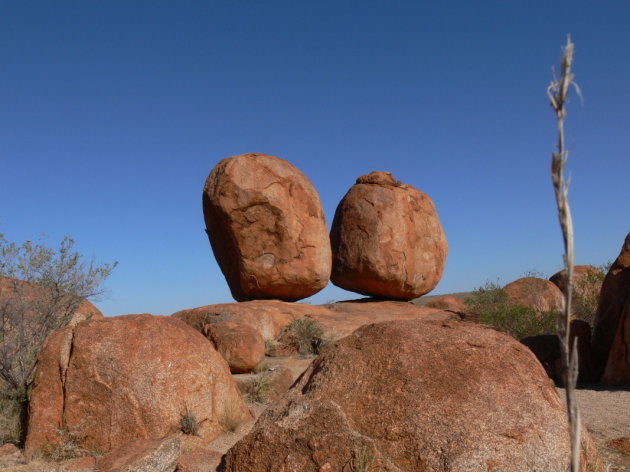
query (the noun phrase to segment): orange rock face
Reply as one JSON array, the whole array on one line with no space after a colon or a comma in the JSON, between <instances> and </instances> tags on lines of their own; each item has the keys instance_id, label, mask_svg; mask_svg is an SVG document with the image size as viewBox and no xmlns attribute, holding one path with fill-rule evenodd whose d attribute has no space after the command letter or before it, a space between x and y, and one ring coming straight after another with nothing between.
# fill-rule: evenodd
<instances>
[{"instance_id":1,"label":"orange rock face","mask_svg":"<svg viewBox=\"0 0 630 472\"><path fill-rule=\"evenodd\" d=\"M201 424L198 434L209 442L223 431L220 421L222 413L228 410L245 421L251 419L251 414L243 402L225 361L202 335L176 318L145 315L129 315L119 317L85 321L53 332L46 341L39 356L29 408L29 423L25 451L30 456L64 440L62 430L77 435L79 447L89 450L107 452L134 439L159 438L180 429L181 417L188 409Z\"/></svg>"},{"instance_id":2,"label":"orange rock face","mask_svg":"<svg viewBox=\"0 0 630 472\"><path fill-rule=\"evenodd\" d=\"M608 386L617 386L630 387L630 299L629 299L621 315L618 325L617 330L608 358L604 373L601 379L602 384Z\"/></svg>"},{"instance_id":3,"label":"orange rock face","mask_svg":"<svg viewBox=\"0 0 630 472\"><path fill-rule=\"evenodd\" d=\"M593 328L592 349L596 366L601 373L605 367L622 318L622 313L630 298L630 232L625 239L623 246L619 255L612 265L603 282Z\"/></svg>"},{"instance_id":4,"label":"orange rock face","mask_svg":"<svg viewBox=\"0 0 630 472\"><path fill-rule=\"evenodd\" d=\"M263 154L246 154L223 159L212 171L206 181L203 193L203 206L206 228L217 261L230 287L232 294L237 301L257 299L277 299L293 301L308 297L324 288L329 280L331 265L331 254L325 219L319 196L306 176L290 163L276 157Z\"/></svg>"},{"instance_id":5,"label":"orange rock face","mask_svg":"<svg viewBox=\"0 0 630 472\"><path fill-rule=\"evenodd\" d=\"M532 277L523 277L512 282L506 285L503 289L507 295L508 299L514 303L532 308L539 311L549 311L559 309L562 305L564 297L559 288L554 284L548 280Z\"/></svg>"},{"instance_id":6,"label":"orange rock face","mask_svg":"<svg viewBox=\"0 0 630 472\"><path fill-rule=\"evenodd\" d=\"M244 373L251 372L258 364L264 360L265 354L265 343L258 331L251 327L246 325L229 321L223 321L205 325L203 330L204 334L211 342L215 348L227 362L232 373Z\"/></svg>"},{"instance_id":7,"label":"orange rock face","mask_svg":"<svg viewBox=\"0 0 630 472\"><path fill-rule=\"evenodd\" d=\"M413 320L371 324L336 342L317 358L291 389L263 413L250 433L229 450L225 458L225 472L299 471L306 472L360 470L380 470L394 472L500 470L523 471L537 470L554 471L566 470L570 448L563 403L541 366L529 350L511 337L475 324L450 321L440 322Z\"/></svg>"},{"instance_id":8,"label":"orange rock face","mask_svg":"<svg viewBox=\"0 0 630 472\"><path fill-rule=\"evenodd\" d=\"M333 265L331 280L334 284L344 289L371 296L408 300L418 297L431 291L441 279L447 255L447 242L433 202L427 195L411 186L401 184L388 172L373 172L357 179L356 183L344 197L337 208L331 230L331 243L333 254Z\"/></svg>"}]
</instances>

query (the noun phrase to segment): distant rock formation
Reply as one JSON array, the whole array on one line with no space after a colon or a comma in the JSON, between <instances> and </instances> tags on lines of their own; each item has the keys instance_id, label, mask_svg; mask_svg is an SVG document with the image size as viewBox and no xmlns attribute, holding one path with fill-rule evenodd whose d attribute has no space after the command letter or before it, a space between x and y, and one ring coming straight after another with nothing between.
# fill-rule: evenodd
<instances>
[{"instance_id":1,"label":"distant rock formation","mask_svg":"<svg viewBox=\"0 0 630 472\"><path fill-rule=\"evenodd\" d=\"M308 178L294 166L279 158L263 154L243 154L225 159L218 163L207 178L203 193L203 210L207 231L214 254L236 301L259 299L275 299L294 301L311 296L325 287L329 280L331 265L331 254L325 219L319 196Z\"/></svg>"},{"instance_id":2,"label":"distant rock formation","mask_svg":"<svg viewBox=\"0 0 630 472\"><path fill-rule=\"evenodd\" d=\"M331 230L331 243L333 255L332 282L341 288L370 296L409 300L430 292L438 283L442 275L447 255L447 242L434 203L426 194L415 188L396 181L391 173L376 171L358 178L355 184L348 192L337 207Z\"/></svg>"}]
</instances>

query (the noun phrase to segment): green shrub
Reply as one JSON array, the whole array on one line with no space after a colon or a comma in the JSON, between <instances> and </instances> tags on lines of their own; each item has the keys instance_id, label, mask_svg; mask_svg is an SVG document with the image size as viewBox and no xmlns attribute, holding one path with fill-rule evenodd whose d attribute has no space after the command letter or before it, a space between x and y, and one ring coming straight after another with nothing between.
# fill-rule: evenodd
<instances>
[{"instance_id":1,"label":"green shrub","mask_svg":"<svg viewBox=\"0 0 630 472\"><path fill-rule=\"evenodd\" d=\"M305 317L294 320L288 327L288 329L293 335L297 343L298 352L303 355L312 354L319 354L328 343L324 338L324 334L320 324L316 321Z\"/></svg>"},{"instance_id":2,"label":"green shrub","mask_svg":"<svg viewBox=\"0 0 630 472\"><path fill-rule=\"evenodd\" d=\"M246 395L249 401L255 403L265 403L269 400L269 395L273 393L274 389L272 385L271 378L269 371L264 371L255 376L250 392Z\"/></svg>"},{"instance_id":3,"label":"green shrub","mask_svg":"<svg viewBox=\"0 0 630 472\"><path fill-rule=\"evenodd\" d=\"M507 333L517 339L542 334L555 334L558 313L554 311L538 311L530 307L517 304L511 301L498 283L489 282L474 291L472 296L465 301L473 312L478 315L481 323L491 326L500 331Z\"/></svg>"}]
</instances>

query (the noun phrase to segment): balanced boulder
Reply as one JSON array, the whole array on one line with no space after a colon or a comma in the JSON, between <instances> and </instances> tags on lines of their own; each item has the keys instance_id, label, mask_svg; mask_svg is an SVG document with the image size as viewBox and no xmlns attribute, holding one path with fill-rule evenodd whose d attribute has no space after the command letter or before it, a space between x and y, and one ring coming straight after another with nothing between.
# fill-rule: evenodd
<instances>
[{"instance_id":1,"label":"balanced boulder","mask_svg":"<svg viewBox=\"0 0 630 472\"><path fill-rule=\"evenodd\" d=\"M225 472L289 471L314 472L326 471L377 470L402 472L495 470L564 472L567 468L570 449L564 404L536 358L526 347L507 335L476 324L450 321L441 322L414 320L371 324L336 342L317 358L291 388L262 414L251 432L229 450L225 458Z\"/></svg>"},{"instance_id":2,"label":"balanced boulder","mask_svg":"<svg viewBox=\"0 0 630 472\"><path fill-rule=\"evenodd\" d=\"M325 219L319 196L308 178L294 166L279 158L263 154L244 154L225 159L218 163L207 178L203 192L203 207L206 229L214 254L235 299L241 301L256 299L275 299L293 301L308 297L320 291L328 283L331 266L331 254Z\"/></svg>"},{"instance_id":3,"label":"balanced boulder","mask_svg":"<svg viewBox=\"0 0 630 472\"><path fill-rule=\"evenodd\" d=\"M409 300L427 293L435 287L441 278L447 255L447 242L434 203L426 194L411 186L400 183L389 172L373 172L360 177L338 205L331 230L331 243L333 255L332 282L341 288L371 296Z\"/></svg>"},{"instance_id":4,"label":"balanced boulder","mask_svg":"<svg viewBox=\"0 0 630 472\"><path fill-rule=\"evenodd\" d=\"M46 454L71 439L80 450L107 452L136 439L155 439L183 429L183 419L194 420L198 427L196 432L203 440L210 441L223 432L222 415L228 411L234 421L248 421L251 416L230 374L227 363L201 334L176 318L147 315L128 315L86 321L57 330L48 337L39 356L29 408L29 423L25 449L28 457L38 453Z\"/></svg>"},{"instance_id":5,"label":"balanced boulder","mask_svg":"<svg viewBox=\"0 0 630 472\"><path fill-rule=\"evenodd\" d=\"M630 298L630 232L626 237L620 253L610 268L603 282L593 328L592 349L596 366L600 372L604 370L622 318L622 313Z\"/></svg>"}]
</instances>

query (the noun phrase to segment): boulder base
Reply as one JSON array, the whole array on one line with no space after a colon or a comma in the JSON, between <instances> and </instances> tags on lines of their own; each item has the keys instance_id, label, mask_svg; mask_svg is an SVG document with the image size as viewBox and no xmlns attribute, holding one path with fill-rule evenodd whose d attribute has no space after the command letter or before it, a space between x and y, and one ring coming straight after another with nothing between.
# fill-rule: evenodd
<instances>
[{"instance_id":1,"label":"boulder base","mask_svg":"<svg viewBox=\"0 0 630 472\"><path fill-rule=\"evenodd\" d=\"M224 458L227 472L294 471L311 472L357 470L361 463L365 469L401 472L491 470L564 472L568 466L569 446L565 408L554 387L531 352L511 337L475 324L450 321L439 322L415 320L380 323L365 326L331 346L313 362L292 388L263 413L250 433L232 448Z\"/></svg>"}]
</instances>

